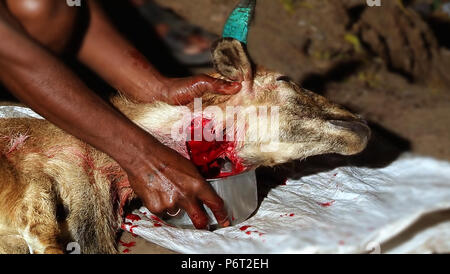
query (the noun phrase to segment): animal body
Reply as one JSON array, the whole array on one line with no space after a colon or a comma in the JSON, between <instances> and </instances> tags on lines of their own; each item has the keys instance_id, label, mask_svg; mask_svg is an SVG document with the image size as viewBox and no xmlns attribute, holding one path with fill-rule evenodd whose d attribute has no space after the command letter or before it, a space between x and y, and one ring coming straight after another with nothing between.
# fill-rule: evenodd
<instances>
[{"instance_id":1,"label":"animal body","mask_svg":"<svg viewBox=\"0 0 450 274\"><path fill-rule=\"evenodd\" d=\"M63 253L65 243L76 242L80 245L82 253L117 253L116 236L122 221L122 210L125 203L136 197L129 185L126 174L114 160L44 120L42 119L0 119L0 252L7 253ZM213 77L241 82L243 87L237 95L221 95L205 94L202 99L202 108L213 107L214 112L203 114L212 125L210 131L216 133L223 129L236 137L233 141L227 140L226 151L220 157L229 157L233 164L244 169L252 169L262 165L271 166L314 155L329 153L348 155L356 154L364 149L370 136L370 130L362 119L339 106L312 92L303 89L280 74L253 66L244 47L238 40L223 39L214 44L213 59L217 73ZM186 124L180 123L189 113L195 121L195 103L188 106L174 106L159 102L148 104L136 103L117 95L112 101L115 106L134 122L151 133L161 141L186 157L190 157L186 140L174 139L174 132L184 131ZM256 122L242 118L230 128L225 122L236 115L227 113L226 108L239 107L258 109L265 106L277 107L277 122L269 115L257 117ZM266 126L261 132L261 125Z\"/></svg>"}]
</instances>

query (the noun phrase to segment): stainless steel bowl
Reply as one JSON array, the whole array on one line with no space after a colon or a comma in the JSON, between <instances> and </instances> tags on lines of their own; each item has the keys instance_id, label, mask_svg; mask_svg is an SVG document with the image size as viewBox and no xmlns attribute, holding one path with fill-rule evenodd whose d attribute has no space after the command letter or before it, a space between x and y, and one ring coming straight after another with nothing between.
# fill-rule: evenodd
<instances>
[{"instance_id":1,"label":"stainless steel bowl","mask_svg":"<svg viewBox=\"0 0 450 274\"><path fill-rule=\"evenodd\" d=\"M258 204L256 177L255 171L252 171L221 179L207 180L212 186L220 197L224 200L230 219L232 225L238 224L248 219L257 208ZM177 216L164 220L168 223L181 228L195 228L186 212L182 211ZM209 208L204 206L210 220L210 225L217 225L217 221Z\"/></svg>"}]
</instances>

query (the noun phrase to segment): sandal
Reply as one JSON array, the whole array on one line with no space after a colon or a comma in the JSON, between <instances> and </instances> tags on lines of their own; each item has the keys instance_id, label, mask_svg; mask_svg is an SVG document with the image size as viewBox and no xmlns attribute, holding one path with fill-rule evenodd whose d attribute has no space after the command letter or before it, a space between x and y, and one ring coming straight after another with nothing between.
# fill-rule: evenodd
<instances>
[{"instance_id":1,"label":"sandal","mask_svg":"<svg viewBox=\"0 0 450 274\"><path fill-rule=\"evenodd\" d=\"M211 64L211 59L210 48L212 44L218 37L188 23L168 9L165 9L159 6L152 1L140 0L132 0L133 3L147 22L152 25L156 33L157 33L170 49L174 57L181 63L185 65L192 66L206 65Z\"/></svg>"}]
</instances>

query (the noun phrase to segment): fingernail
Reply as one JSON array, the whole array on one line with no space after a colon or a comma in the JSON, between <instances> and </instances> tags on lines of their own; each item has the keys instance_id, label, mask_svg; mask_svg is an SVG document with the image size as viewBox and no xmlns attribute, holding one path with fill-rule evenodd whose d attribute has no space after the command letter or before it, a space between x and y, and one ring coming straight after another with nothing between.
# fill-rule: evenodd
<instances>
[{"instance_id":1,"label":"fingernail","mask_svg":"<svg viewBox=\"0 0 450 274\"><path fill-rule=\"evenodd\" d=\"M242 88L242 84L239 82L234 82L230 85L234 88Z\"/></svg>"},{"instance_id":2,"label":"fingernail","mask_svg":"<svg viewBox=\"0 0 450 274\"><path fill-rule=\"evenodd\" d=\"M231 225L231 222L228 220L226 220L223 224L222 226L225 227L227 227Z\"/></svg>"},{"instance_id":3,"label":"fingernail","mask_svg":"<svg viewBox=\"0 0 450 274\"><path fill-rule=\"evenodd\" d=\"M222 89L228 92L237 92L242 88L242 84L238 82L234 82L230 83L226 85L222 86Z\"/></svg>"}]
</instances>

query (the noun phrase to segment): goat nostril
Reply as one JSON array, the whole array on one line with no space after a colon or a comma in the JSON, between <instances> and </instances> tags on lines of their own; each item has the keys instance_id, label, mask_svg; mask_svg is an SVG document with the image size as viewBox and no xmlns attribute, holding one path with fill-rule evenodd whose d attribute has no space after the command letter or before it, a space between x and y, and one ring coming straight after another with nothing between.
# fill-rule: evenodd
<instances>
[{"instance_id":1,"label":"goat nostril","mask_svg":"<svg viewBox=\"0 0 450 274\"><path fill-rule=\"evenodd\" d=\"M369 137L370 133L370 129L367 125L367 122L363 120L352 121L336 120L331 120L330 123L335 126L349 130L356 133L357 134L361 137Z\"/></svg>"}]
</instances>

